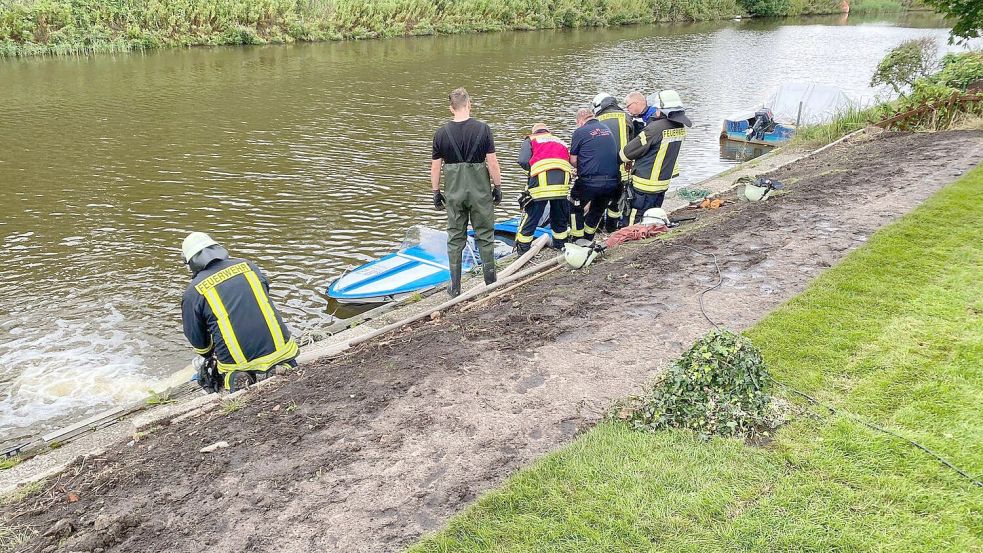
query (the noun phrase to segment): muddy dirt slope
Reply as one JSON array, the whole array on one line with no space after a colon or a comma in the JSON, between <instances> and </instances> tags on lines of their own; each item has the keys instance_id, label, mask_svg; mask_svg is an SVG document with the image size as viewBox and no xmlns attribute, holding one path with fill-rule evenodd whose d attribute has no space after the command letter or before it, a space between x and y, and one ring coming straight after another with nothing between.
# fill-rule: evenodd
<instances>
[{"instance_id":1,"label":"muddy dirt slope","mask_svg":"<svg viewBox=\"0 0 983 553\"><path fill-rule=\"evenodd\" d=\"M870 237L878 228L901 216L983 159L983 133L959 132L940 134L885 134L859 143L842 145L772 174L790 185L787 192L762 204L736 203L709 214L670 242L627 245L584 273L561 270L479 311L452 313L359 348L342 358L306 366L262 394L254 394L241 409L165 427L131 445L122 443L96 458L81 460L37 494L3 509L5 518L38 531L26 550L97 551L396 551L436 528L480 494L538 456L565 443L600 416L611 401L634 391L710 327L699 311L698 294L718 279L710 254L715 255L723 276L722 286L706 295L707 311L716 322L742 330L803 289L810 280ZM198 449L222 439L232 446L202 455Z\"/></svg>"}]
</instances>

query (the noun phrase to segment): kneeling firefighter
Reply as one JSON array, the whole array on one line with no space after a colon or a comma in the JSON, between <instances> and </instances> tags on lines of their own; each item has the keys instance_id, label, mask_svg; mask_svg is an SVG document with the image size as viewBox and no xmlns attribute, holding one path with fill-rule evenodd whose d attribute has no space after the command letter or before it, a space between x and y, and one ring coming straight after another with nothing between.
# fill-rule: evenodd
<instances>
[{"instance_id":1,"label":"kneeling firefighter","mask_svg":"<svg viewBox=\"0 0 983 553\"><path fill-rule=\"evenodd\" d=\"M192 232L184 241L182 247L183 258L192 273L192 280L182 298L182 316L184 333L197 354L209 361L199 364L198 384L208 391L217 391L220 387L233 392L266 378L278 364L295 366L298 347L269 296L268 280L255 264L247 260L230 258L227 250L203 232ZM210 371L213 366L217 374Z\"/></svg>"},{"instance_id":2,"label":"kneeling firefighter","mask_svg":"<svg viewBox=\"0 0 983 553\"><path fill-rule=\"evenodd\" d=\"M662 206L671 178L678 176L678 158L681 146L686 136L686 128L693 125L686 115L679 94L672 90L665 90L658 94L659 106L642 131L621 150L620 156L623 162L633 161L629 192L632 197L628 217L628 225L635 224L648 209Z\"/></svg>"},{"instance_id":3,"label":"kneeling firefighter","mask_svg":"<svg viewBox=\"0 0 983 553\"><path fill-rule=\"evenodd\" d=\"M516 244L519 254L529 250L536 228L548 209L554 247L562 248L568 237L571 211L570 203L567 198L570 188L571 175L573 171L568 147L563 141L551 134L545 124L537 123L532 128L531 133L522 144L517 162L529 175L525 200L520 200L524 211L516 238Z\"/></svg>"}]
</instances>

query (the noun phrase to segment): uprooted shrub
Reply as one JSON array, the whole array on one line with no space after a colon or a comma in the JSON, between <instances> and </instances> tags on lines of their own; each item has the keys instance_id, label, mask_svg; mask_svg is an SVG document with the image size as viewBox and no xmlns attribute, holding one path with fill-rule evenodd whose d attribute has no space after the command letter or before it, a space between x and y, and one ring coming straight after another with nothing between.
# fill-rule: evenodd
<instances>
[{"instance_id":1,"label":"uprooted shrub","mask_svg":"<svg viewBox=\"0 0 983 553\"><path fill-rule=\"evenodd\" d=\"M646 431L655 431L668 428L690 429L705 439L716 435L725 436L750 437L762 429L776 426L771 405L773 398L769 393L771 380L759 350L745 337L726 331L714 331L699 340L668 369L644 395L633 398L619 416L635 429Z\"/></svg>"}]
</instances>

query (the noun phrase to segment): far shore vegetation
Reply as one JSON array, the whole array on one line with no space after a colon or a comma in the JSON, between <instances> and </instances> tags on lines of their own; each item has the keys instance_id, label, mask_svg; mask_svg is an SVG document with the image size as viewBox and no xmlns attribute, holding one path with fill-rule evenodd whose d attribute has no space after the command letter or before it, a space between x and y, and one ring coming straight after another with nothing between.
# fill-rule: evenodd
<instances>
[{"instance_id":1,"label":"far shore vegetation","mask_svg":"<svg viewBox=\"0 0 983 553\"><path fill-rule=\"evenodd\" d=\"M379 0L173 0L152 3L142 0L0 0L0 57L40 55L73 55L100 52L120 52L181 46L261 44L518 30L594 27L661 22L713 20L741 16L781 16L841 13L842 0ZM851 12L900 11L912 8L912 0L851 0Z\"/></svg>"}]
</instances>

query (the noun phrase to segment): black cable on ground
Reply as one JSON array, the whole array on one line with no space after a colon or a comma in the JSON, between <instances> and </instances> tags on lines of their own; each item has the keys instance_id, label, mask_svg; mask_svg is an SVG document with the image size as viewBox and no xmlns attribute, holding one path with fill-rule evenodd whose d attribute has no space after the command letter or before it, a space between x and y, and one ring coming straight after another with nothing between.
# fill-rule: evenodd
<instances>
[{"instance_id":1,"label":"black cable on ground","mask_svg":"<svg viewBox=\"0 0 983 553\"><path fill-rule=\"evenodd\" d=\"M964 471L945 458L923 445L911 439L873 423L869 422L854 414L822 402L810 395L800 391L789 385L769 376L773 382L810 402L827 410L832 414L842 415L873 430L881 432L907 442L911 445L919 449L979 487L983 488L983 482ZM669 244L672 246L689 250L697 254L711 258L718 277L717 283L705 289L700 293L699 300L700 309L703 316L713 327L722 332L722 328L707 315L703 299L706 293L722 286L722 276L716 256L711 253L706 253L689 246L678 244Z\"/></svg>"},{"instance_id":2,"label":"black cable on ground","mask_svg":"<svg viewBox=\"0 0 983 553\"><path fill-rule=\"evenodd\" d=\"M722 285L722 275L715 254L703 252L687 245L677 244L668 244L671 246L686 249L700 255L711 258L718 277L717 282L712 286L701 291L699 298L700 309L703 316L710 324L720 332L722 332L722 328L707 315L704 304L704 297L706 293L715 289Z\"/></svg>"}]
</instances>

